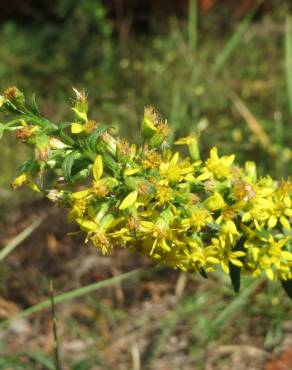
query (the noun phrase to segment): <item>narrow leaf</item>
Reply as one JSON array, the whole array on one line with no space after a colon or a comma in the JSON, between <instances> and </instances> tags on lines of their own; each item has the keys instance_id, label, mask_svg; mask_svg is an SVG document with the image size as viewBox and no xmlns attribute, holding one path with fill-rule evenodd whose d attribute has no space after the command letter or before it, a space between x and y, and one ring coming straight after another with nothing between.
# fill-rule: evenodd
<instances>
[{"instance_id":1,"label":"narrow leaf","mask_svg":"<svg viewBox=\"0 0 292 370\"><path fill-rule=\"evenodd\" d=\"M66 180L72 182L71 171L72 173L72 168L76 159L80 158L81 154L77 151L73 151L67 155L64 159L62 166L63 173Z\"/></svg>"},{"instance_id":2,"label":"narrow leaf","mask_svg":"<svg viewBox=\"0 0 292 370\"><path fill-rule=\"evenodd\" d=\"M87 144L88 142L88 147L89 147L91 151L96 152L96 148L97 140L102 134L103 133L109 128L106 127L102 127L94 130L86 140Z\"/></svg>"},{"instance_id":3,"label":"narrow leaf","mask_svg":"<svg viewBox=\"0 0 292 370\"><path fill-rule=\"evenodd\" d=\"M31 104L31 108L33 113L38 116L41 117L41 114L38 106L36 100L36 95L34 94L32 95Z\"/></svg>"},{"instance_id":4,"label":"narrow leaf","mask_svg":"<svg viewBox=\"0 0 292 370\"><path fill-rule=\"evenodd\" d=\"M229 265L229 273L233 287L235 292L239 292L240 288L240 281L241 267L233 264L233 263L230 262ZM241 237L237 242L233 249L233 251L244 251L244 246L245 238L243 237Z\"/></svg>"},{"instance_id":5,"label":"narrow leaf","mask_svg":"<svg viewBox=\"0 0 292 370\"><path fill-rule=\"evenodd\" d=\"M101 155L98 155L95 160L93 167L93 175L95 180L97 181L101 178L103 171L103 164Z\"/></svg>"},{"instance_id":6,"label":"narrow leaf","mask_svg":"<svg viewBox=\"0 0 292 370\"><path fill-rule=\"evenodd\" d=\"M124 198L119 207L120 210L124 210L128 208L133 205L136 201L138 196L138 192L136 191L134 191L130 193Z\"/></svg>"},{"instance_id":7,"label":"narrow leaf","mask_svg":"<svg viewBox=\"0 0 292 370\"><path fill-rule=\"evenodd\" d=\"M281 283L283 288L291 300L292 300L292 279L288 280L281 280Z\"/></svg>"}]
</instances>

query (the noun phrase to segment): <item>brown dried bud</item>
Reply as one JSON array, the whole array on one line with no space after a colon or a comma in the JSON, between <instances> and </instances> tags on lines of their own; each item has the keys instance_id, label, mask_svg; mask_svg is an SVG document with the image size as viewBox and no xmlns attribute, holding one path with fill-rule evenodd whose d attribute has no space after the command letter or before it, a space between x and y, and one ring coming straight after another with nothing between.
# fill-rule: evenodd
<instances>
[{"instance_id":1,"label":"brown dried bud","mask_svg":"<svg viewBox=\"0 0 292 370\"><path fill-rule=\"evenodd\" d=\"M145 182L141 181L138 185L138 193L141 195L147 195L149 194L149 190L150 190L148 185Z\"/></svg>"},{"instance_id":2,"label":"brown dried bud","mask_svg":"<svg viewBox=\"0 0 292 370\"><path fill-rule=\"evenodd\" d=\"M95 130L98 126L97 122L93 120L90 120L86 122L83 126L85 132L89 134Z\"/></svg>"},{"instance_id":3,"label":"brown dried bud","mask_svg":"<svg viewBox=\"0 0 292 370\"><path fill-rule=\"evenodd\" d=\"M21 140L25 140L31 137L33 133L33 127L29 126L25 126L15 131L14 134L16 138Z\"/></svg>"},{"instance_id":4,"label":"brown dried bud","mask_svg":"<svg viewBox=\"0 0 292 370\"><path fill-rule=\"evenodd\" d=\"M129 229L132 231L137 231L139 227L139 221L137 217L129 217L127 222L128 224Z\"/></svg>"},{"instance_id":5,"label":"brown dried bud","mask_svg":"<svg viewBox=\"0 0 292 370\"><path fill-rule=\"evenodd\" d=\"M44 147L42 148L37 148L35 152L35 156L38 161L42 161L44 162L48 160L50 153L50 148L48 147Z\"/></svg>"},{"instance_id":6,"label":"brown dried bud","mask_svg":"<svg viewBox=\"0 0 292 370\"><path fill-rule=\"evenodd\" d=\"M4 92L4 97L8 100L16 104L24 104L25 101L23 93L16 87L14 86L12 87L8 87Z\"/></svg>"},{"instance_id":7,"label":"brown dried bud","mask_svg":"<svg viewBox=\"0 0 292 370\"><path fill-rule=\"evenodd\" d=\"M106 196L109 192L108 188L103 184L99 182L93 182L92 191L97 197L101 198Z\"/></svg>"},{"instance_id":8,"label":"brown dried bud","mask_svg":"<svg viewBox=\"0 0 292 370\"><path fill-rule=\"evenodd\" d=\"M131 152L130 146L127 140L123 138L118 138L117 141L117 150L118 154L125 156L130 156Z\"/></svg>"}]
</instances>

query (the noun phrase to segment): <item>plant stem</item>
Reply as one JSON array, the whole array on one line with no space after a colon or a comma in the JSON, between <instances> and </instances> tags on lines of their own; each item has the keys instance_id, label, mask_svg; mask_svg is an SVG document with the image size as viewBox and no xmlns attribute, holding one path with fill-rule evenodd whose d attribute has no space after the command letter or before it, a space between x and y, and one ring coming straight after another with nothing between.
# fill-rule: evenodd
<instances>
[{"instance_id":1,"label":"plant stem","mask_svg":"<svg viewBox=\"0 0 292 370\"><path fill-rule=\"evenodd\" d=\"M54 348L55 366L56 370L62 370L60 359L59 348L59 344L57 328L57 322L55 310L54 292L53 281L50 281L49 291L50 293L51 308L52 322L53 328L54 344Z\"/></svg>"}]
</instances>

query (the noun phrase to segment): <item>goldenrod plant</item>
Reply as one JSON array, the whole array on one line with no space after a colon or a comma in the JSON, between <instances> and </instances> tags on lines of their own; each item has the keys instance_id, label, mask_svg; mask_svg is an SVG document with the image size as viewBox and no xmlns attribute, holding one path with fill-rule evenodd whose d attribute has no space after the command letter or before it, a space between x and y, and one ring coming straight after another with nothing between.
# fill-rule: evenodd
<instances>
[{"instance_id":1,"label":"goldenrod plant","mask_svg":"<svg viewBox=\"0 0 292 370\"><path fill-rule=\"evenodd\" d=\"M34 98L28 104L22 92L11 86L0 97L0 111L8 118L0 127L0 134L11 132L19 140L34 148L33 157L21 166L12 184L13 189L26 184L35 191L41 192L51 201L68 206L68 221L78 224L85 237L85 241L91 243L104 254L119 246L149 256L155 261L183 271L197 272L206 277L218 268L230 275L234 290L239 291L241 274L256 276L264 274L271 280L279 280L291 298L292 266L291 220L292 216L292 183L289 179L276 181L269 176L258 177L255 163L249 160L241 167L235 163L235 154L220 156L216 147L211 148L209 157L204 160L200 158L198 136L194 134L176 141L172 149L168 143L168 137L172 130L152 106L145 109L141 125L141 145L137 146L120 137L115 137L113 128L104 126L88 117L88 103L86 94L76 90L72 108L73 122L54 123L42 116ZM185 146L190 154L184 157L180 151Z\"/></svg>"}]
</instances>

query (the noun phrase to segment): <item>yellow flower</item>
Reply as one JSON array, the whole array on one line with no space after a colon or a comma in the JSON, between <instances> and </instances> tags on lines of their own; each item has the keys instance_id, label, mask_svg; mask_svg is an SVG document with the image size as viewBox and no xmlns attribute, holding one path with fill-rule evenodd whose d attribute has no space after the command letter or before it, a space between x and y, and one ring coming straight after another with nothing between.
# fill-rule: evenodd
<instances>
[{"instance_id":1,"label":"yellow flower","mask_svg":"<svg viewBox=\"0 0 292 370\"><path fill-rule=\"evenodd\" d=\"M140 221L139 236L144 240L143 244L150 256L152 256L155 250L156 254L161 254L158 252L170 252L172 243L172 231L170 227L170 222L172 221L173 215L169 210L165 210L158 216L155 222L147 221Z\"/></svg>"},{"instance_id":2,"label":"yellow flower","mask_svg":"<svg viewBox=\"0 0 292 370\"><path fill-rule=\"evenodd\" d=\"M290 230L291 227L289 222L289 218L292 217L292 208L291 199L289 195L283 196L276 192L273 198L273 205L270 209L270 216L268 220L268 224L269 228L273 228L277 225L279 221L285 229Z\"/></svg>"},{"instance_id":3,"label":"yellow flower","mask_svg":"<svg viewBox=\"0 0 292 370\"><path fill-rule=\"evenodd\" d=\"M158 206L159 205L163 205L166 203L170 202L172 198L172 189L167 185L157 185L155 199L157 199Z\"/></svg>"},{"instance_id":4,"label":"yellow flower","mask_svg":"<svg viewBox=\"0 0 292 370\"><path fill-rule=\"evenodd\" d=\"M221 194L219 192L215 192L214 194L209 197L205 200L204 204L207 209L211 211L216 211L222 209L226 207L226 203L223 198Z\"/></svg>"},{"instance_id":5,"label":"yellow flower","mask_svg":"<svg viewBox=\"0 0 292 370\"><path fill-rule=\"evenodd\" d=\"M184 176L193 172L194 168L189 162L188 160L185 160L181 162L178 162L179 158L179 154L177 151L168 162L163 162L161 163L159 168L160 174L161 177L172 183L177 182L178 182L183 179L184 179Z\"/></svg>"},{"instance_id":6,"label":"yellow flower","mask_svg":"<svg viewBox=\"0 0 292 370\"><path fill-rule=\"evenodd\" d=\"M231 244L233 244L235 243L235 239L237 239L240 234L233 220L224 220L220 226L220 228L219 235L229 240Z\"/></svg>"},{"instance_id":7,"label":"yellow flower","mask_svg":"<svg viewBox=\"0 0 292 370\"><path fill-rule=\"evenodd\" d=\"M210 158L206 160L204 171L204 172L211 173L214 177L219 179L223 179L227 178L231 176L231 167L234 161L235 157L235 155L233 154L229 156L224 156L220 158L218 155L218 151L216 147L213 147L210 152Z\"/></svg>"},{"instance_id":8,"label":"yellow flower","mask_svg":"<svg viewBox=\"0 0 292 370\"><path fill-rule=\"evenodd\" d=\"M206 227L208 223L212 223L213 219L209 210L203 208L195 207L191 210L192 214L191 217L184 219L181 221L181 225L183 229L187 229L191 228L195 231L201 231L202 228Z\"/></svg>"},{"instance_id":9,"label":"yellow flower","mask_svg":"<svg viewBox=\"0 0 292 370\"><path fill-rule=\"evenodd\" d=\"M217 256L217 249L213 246L204 247L195 240L188 238L186 241L188 247L185 251L185 256L186 254L188 265L189 263L189 268L197 270L203 268L207 271L212 271L212 265L221 263Z\"/></svg>"},{"instance_id":10,"label":"yellow flower","mask_svg":"<svg viewBox=\"0 0 292 370\"><path fill-rule=\"evenodd\" d=\"M232 246L228 240L226 240L221 236L217 237L219 238L212 238L211 242L212 242L211 246L215 247L217 251L217 257L220 261L221 266L224 272L228 274L229 274L229 263L231 263L236 266L241 267L243 266L243 264L238 258L242 257L246 255L246 253L242 251L232 251Z\"/></svg>"}]
</instances>

